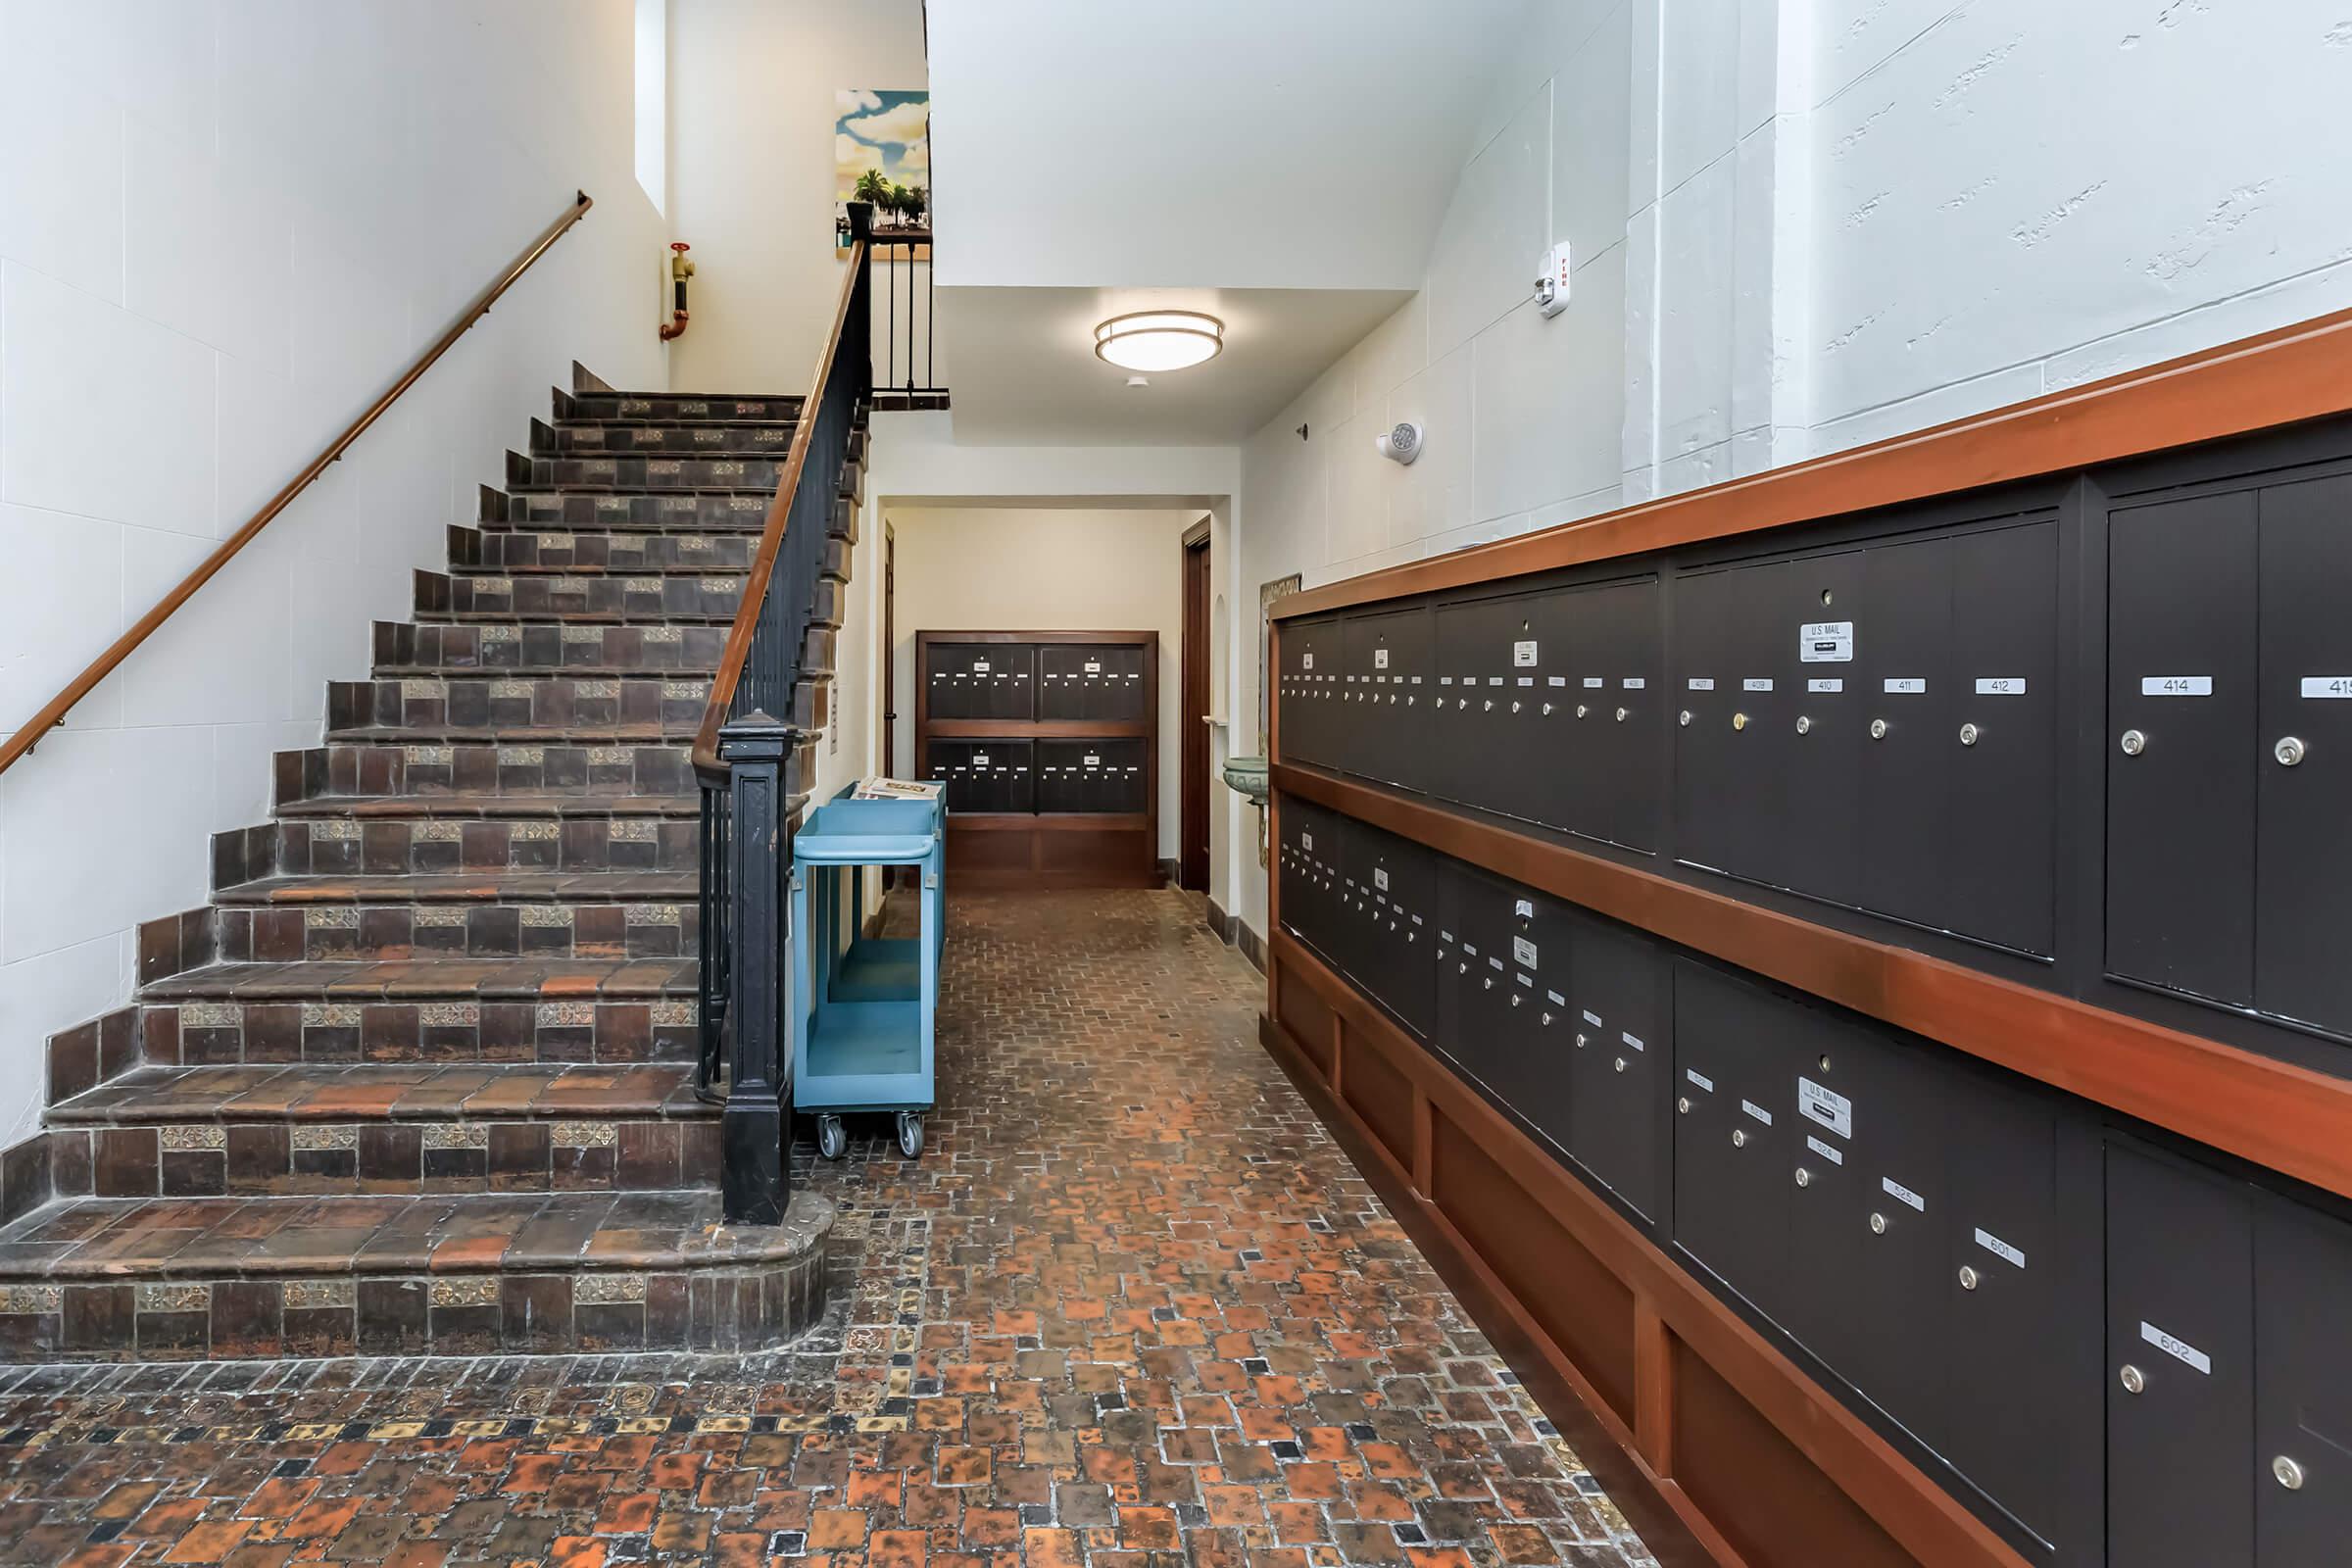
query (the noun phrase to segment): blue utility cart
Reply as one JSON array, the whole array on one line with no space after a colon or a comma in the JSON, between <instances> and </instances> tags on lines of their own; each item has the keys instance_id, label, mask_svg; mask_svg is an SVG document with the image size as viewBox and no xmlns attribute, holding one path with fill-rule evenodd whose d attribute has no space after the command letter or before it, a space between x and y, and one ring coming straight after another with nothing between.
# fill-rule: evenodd
<instances>
[{"instance_id":1,"label":"blue utility cart","mask_svg":"<svg viewBox=\"0 0 2352 1568\"><path fill-rule=\"evenodd\" d=\"M817 1115L819 1152L827 1158L840 1158L846 1144L840 1116L857 1111L895 1112L900 1148L910 1158L919 1153L923 1140L922 1116L934 1103L934 1033L940 958L944 948L944 802L849 799L846 791L812 812L794 838L791 910L796 986L793 1097L795 1109ZM862 935L862 871L868 867L916 867L920 906L919 934L907 939Z\"/></svg>"}]
</instances>

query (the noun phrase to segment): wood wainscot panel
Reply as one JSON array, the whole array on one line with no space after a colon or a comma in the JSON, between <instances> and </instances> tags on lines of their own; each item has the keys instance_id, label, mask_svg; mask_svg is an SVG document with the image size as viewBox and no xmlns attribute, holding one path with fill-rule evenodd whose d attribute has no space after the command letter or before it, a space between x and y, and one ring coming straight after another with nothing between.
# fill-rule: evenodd
<instances>
[{"instance_id":1,"label":"wood wainscot panel","mask_svg":"<svg viewBox=\"0 0 2352 1568\"><path fill-rule=\"evenodd\" d=\"M1831 1565L1840 1568L1916 1568L1921 1560L1903 1548L1688 1345L1669 1340L1675 1475L1682 1489L1750 1564Z\"/></svg>"},{"instance_id":2,"label":"wood wainscot panel","mask_svg":"<svg viewBox=\"0 0 2352 1568\"><path fill-rule=\"evenodd\" d=\"M1320 1078L1327 1084L1331 1081L1336 1057L1336 1016L1320 993L1295 966L1281 965L1271 983L1275 999L1274 1013L1314 1066Z\"/></svg>"},{"instance_id":3,"label":"wood wainscot panel","mask_svg":"<svg viewBox=\"0 0 2352 1568\"><path fill-rule=\"evenodd\" d=\"M2025 1560L1960 1502L1809 1377L1621 1215L1286 931L1272 938L1276 993L1302 984L1315 990L1339 1020L1341 1095L1334 1096L1292 1032L1273 1013L1261 1018L1261 1038L1539 1398L1663 1560L1771 1568L1919 1562L1941 1568L2026 1568ZM1615 1299L1632 1302L1622 1331L1560 1318L1548 1262L1527 1258L1558 1238L1575 1245ZM1362 1101L1378 1106L1389 1125L1376 1131L1346 1087L1365 1071L1382 1080ZM1686 1463L1704 1473L1717 1500L1703 1504L1682 1481ZM1721 1489L1788 1489L1788 1499L1731 1499ZM1692 1395L1683 1387L1693 1366L1703 1367L1712 1385ZM1820 1537L1791 1547L1789 1535L1810 1518ZM1716 1422L1703 1438L1686 1423ZM1752 1455L1753 1471L1740 1470L1739 1453Z\"/></svg>"},{"instance_id":4,"label":"wood wainscot panel","mask_svg":"<svg viewBox=\"0 0 2352 1568\"><path fill-rule=\"evenodd\" d=\"M1340 1035L1342 1041L1338 1092L1394 1159L1408 1172L1415 1167L1415 1097L1412 1077L1388 1054L1392 1048L1343 1019Z\"/></svg>"},{"instance_id":5,"label":"wood wainscot panel","mask_svg":"<svg viewBox=\"0 0 2352 1568\"><path fill-rule=\"evenodd\" d=\"M1635 1298L1629 1286L1609 1270L1484 1151L1483 1140L1441 1111L1432 1116L1432 1177L1428 1197L1629 1430L1635 1422Z\"/></svg>"}]
</instances>

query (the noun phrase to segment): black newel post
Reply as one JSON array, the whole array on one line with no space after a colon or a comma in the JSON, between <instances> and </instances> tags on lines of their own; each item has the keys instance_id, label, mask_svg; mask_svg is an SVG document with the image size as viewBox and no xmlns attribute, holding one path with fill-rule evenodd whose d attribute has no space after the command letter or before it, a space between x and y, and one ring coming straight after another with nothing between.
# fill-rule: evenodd
<instances>
[{"instance_id":1,"label":"black newel post","mask_svg":"<svg viewBox=\"0 0 2352 1568\"><path fill-rule=\"evenodd\" d=\"M789 1135L791 1097L790 1014L792 986L787 948L789 906L785 896L791 857L787 765L799 732L757 710L720 729L719 754L730 766L732 801L732 1001L726 1020L733 1040L729 1089L722 1115L722 1192L725 1217L730 1223L771 1225L781 1222L790 1197L785 1152Z\"/></svg>"}]
</instances>

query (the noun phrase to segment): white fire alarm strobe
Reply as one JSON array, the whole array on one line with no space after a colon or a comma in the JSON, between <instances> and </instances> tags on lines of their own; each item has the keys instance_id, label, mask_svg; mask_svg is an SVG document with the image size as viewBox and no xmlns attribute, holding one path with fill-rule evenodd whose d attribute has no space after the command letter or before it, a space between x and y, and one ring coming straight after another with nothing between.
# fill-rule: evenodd
<instances>
[{"instance_id":1,"label":"white fire alarm strobe","mask_svg":"<svg viewBox=\"0 0 2352 1568\"><path fill-rule=\"evenodd\" d=\"M1549 250L1541 260L1535 284L1535 298L1541 315L1549 318L1565 310L1569 302L1572 268L1572 248L1570 243L1562 242Z\"/></svg>"}]
</instances>

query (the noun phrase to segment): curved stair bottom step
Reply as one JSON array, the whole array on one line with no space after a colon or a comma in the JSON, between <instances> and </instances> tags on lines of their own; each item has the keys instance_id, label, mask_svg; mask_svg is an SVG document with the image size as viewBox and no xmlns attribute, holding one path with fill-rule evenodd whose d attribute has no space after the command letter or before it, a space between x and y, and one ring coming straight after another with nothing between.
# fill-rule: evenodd
<instances>
[{"instance_id":1,"label":"curved stair bottom step","mask_svg":"<svg viewBox=\"0 0 2352 1568\"><path fill-rule=\"evenodd\" d=\"M15 1361L228 1359L392 1354L585 1353L648 1350L742 1352L779 1348L813 1327L824 1313L826 1253L836 1212L828 1199L799 1191L778 1227L724 1227L717 1193L564 1194L546 1197L60 1200L0 1230L0 1356Z\"/></svg>"}]
</instances>

